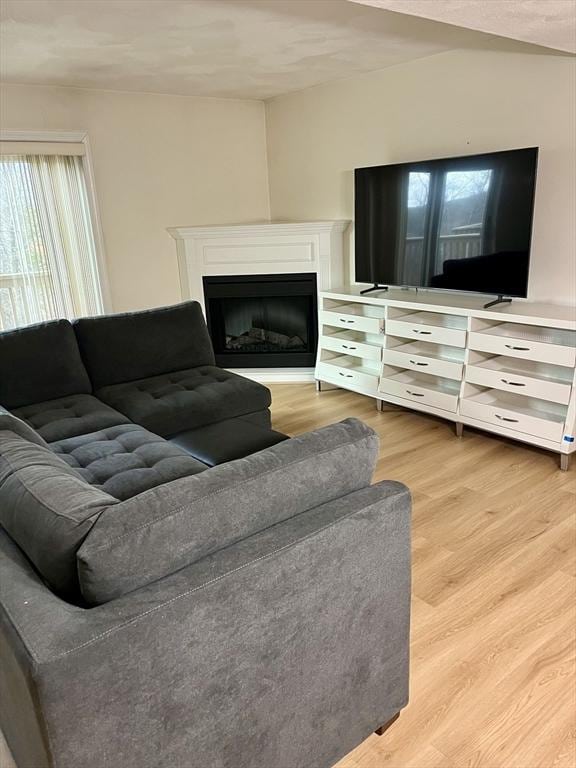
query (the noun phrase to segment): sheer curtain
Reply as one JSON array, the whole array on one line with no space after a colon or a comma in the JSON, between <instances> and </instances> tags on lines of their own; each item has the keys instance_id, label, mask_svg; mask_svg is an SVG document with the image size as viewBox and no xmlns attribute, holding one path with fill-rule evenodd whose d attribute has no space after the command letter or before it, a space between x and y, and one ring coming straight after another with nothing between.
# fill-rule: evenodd
<instances>
[{"instance_id":1,"label":"sheer curtain","mask_svg":"<svg viewBox=\"0 0 576 768\"><path fill-rule=\"evenodd\" d=\"M98 314L104 312L90 210L81 155L1 154L0 159L0 330L56 318Z\"/></svg>"}]
</instances>

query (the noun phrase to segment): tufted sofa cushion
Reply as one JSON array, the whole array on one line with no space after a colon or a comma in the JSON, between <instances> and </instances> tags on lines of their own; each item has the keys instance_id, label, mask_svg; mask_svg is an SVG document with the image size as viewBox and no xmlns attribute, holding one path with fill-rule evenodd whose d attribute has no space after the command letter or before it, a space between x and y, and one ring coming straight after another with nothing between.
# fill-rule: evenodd
<instances>
[{"instance_id":1,"label":"tufted sofa cushion","mask_svg":"<svg viewBox=\"0 0 576 768\"><path fill-rule=\"evenodd\" d=\"M162 436L171 436L190 429L234 417L259 411L269 407L271 400L270 390L258 383L214 366L200 366L194 368L103 388L96 393L99 398L126 415L134 422Z\"/></svg>"},{"instance_id":2,"label":"tufted sofa cushion","mask_svg":"<svg viewBox=\"0 0 576 768\"><path fill-rule=\"evenodd\" d=\"M91 395L77 395L33 404L14 410L13 414L26 422L38 432L45 441L49 443L78 435L85 434L109 427L130 422L126 417Z\"/></svg>"},{"instance_id":3,"label":"tufted sofa cushion","mask_svg":"<svg viewBox=\"0 0 576 768\"><path fill-rule=\"evenodd\" d=\"M125 500L153 487L206 470L207 466L189 455L176 446L138 426L128 424L114 427L52 443L50 448L81 475L83 479L117 499Z\"/></svg>"},{"instance_id":4,"label":"tufted sofa cushion","mask_svg":"<svg viewBox=\"0 0 576 768\"><path fill-rule=\"evenodd\" d=\"M40 402L76 394L88 394L92 392L92 386L80 354L72 326L68 320L59 320L24 327L0 333L0 402L10 410L33 403Z\"/></svg>"},{"instance_id":5,"label":"tufted sofa cushion","mask_svg":"<svg viewBox=\"0 0 576 768\"><path fill-rule=\"evenodd\" d=\"M191 301L172 306L142 311L79 319L74 322L74 328L82 356L89 373L94 389L189 368L200 365L214 364L214 355L209 335L199 302Z\"/></svg>"}]
</instances>

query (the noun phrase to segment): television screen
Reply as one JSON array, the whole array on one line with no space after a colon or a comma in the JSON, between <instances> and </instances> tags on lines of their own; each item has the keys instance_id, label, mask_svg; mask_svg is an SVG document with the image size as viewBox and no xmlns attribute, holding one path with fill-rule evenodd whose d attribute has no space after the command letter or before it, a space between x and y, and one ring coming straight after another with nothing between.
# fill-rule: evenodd
<instances>
[{"instance_id":1,"label":"television screen","mask_svg":"<svg viewBox=\"0 0 576 768\"><path fill-rule=\"evenodd\" d=\"M529 148L485 154L355 169L355 249L356 281L381 285L408 286L468 291L512 297L526 297L527 291L534 196L538 148Z\"/></svg>"}]
</instances>

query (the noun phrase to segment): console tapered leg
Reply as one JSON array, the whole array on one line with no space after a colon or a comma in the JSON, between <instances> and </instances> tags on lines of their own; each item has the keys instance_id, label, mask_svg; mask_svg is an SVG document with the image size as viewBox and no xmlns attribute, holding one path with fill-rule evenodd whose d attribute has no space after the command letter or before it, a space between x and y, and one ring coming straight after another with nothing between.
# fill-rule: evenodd
<instances>
[{"instance_id":1,"label":"console tapered leg","mask_svg":"<svg viewBox=\"0 0 576 768\"><path fill-rule=\"evenodd\" d=\"M322 390L321 385L321 381L319 380L315 380L316 391L319 392L323 391Z\"/></svg>"},{"instance_id":2,"label":"console tapered leg","mask_svg":"<svg viewBox=\"0 0 576 768\"><path fill-rule=\"evenodd\" d=\"M376 407L379 412L389 412L401 410L404 408L396 404L390 403L384 400L380 399L376 399Z\"/></svg>"},{"instance_id":3,"label":"console tapered leg","mask_svg":"<svg viewBox=\"0 0 576 768\"><path fill-rule=\"evenodd\" d=\"M568 471L570 463L570 456L569 454L561 453L560 456L560 467L562 471Z\"/></svg>"},{"instance_id":4,"label":"console tapered leg","mask_svg":"<svg viewBox=\"0 0 576 768\"><path fill-rule=\"evenodd\" d=\"M460 422L456 422L455 425L455 433L458 438L460 438L463 436L463 432L464 424Z\"/></svg>"},{"instance_id":5,"label":"console tapered leg","mask_svg":"<svg viewBox=\"0 0 576 768\"><path fill-rule=\"evenodd\" d=\"M380 736L384 734L388 729L400 716L400 712L397 712L391 719L381 726L375 730L375 733Z\"/></svg>"}]
</instances>

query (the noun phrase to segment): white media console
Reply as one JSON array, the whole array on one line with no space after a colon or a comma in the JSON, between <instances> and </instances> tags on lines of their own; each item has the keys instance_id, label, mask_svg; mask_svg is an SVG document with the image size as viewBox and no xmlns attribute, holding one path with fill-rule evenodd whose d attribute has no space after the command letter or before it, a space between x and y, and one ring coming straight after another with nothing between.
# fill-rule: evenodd
<instances>
[{"instance_id":1,"label":"white media console","mask_svg":"<svg viewBox=\"0 0 576 768\"><path fill-rule=\"evenodd\" d=\"M318 387L324 382L374 397L379 408L386 402L432 414L455 422L457 435L467 425L559 452L561 469L567 469L570 455L576 448L576 309L568 306L538 304L520 301L484 310L482 297L398 289L362 295L359 288L351 288L321 292L319 307L319 341L315 376Z\"/></svg>"}]
</instances>

